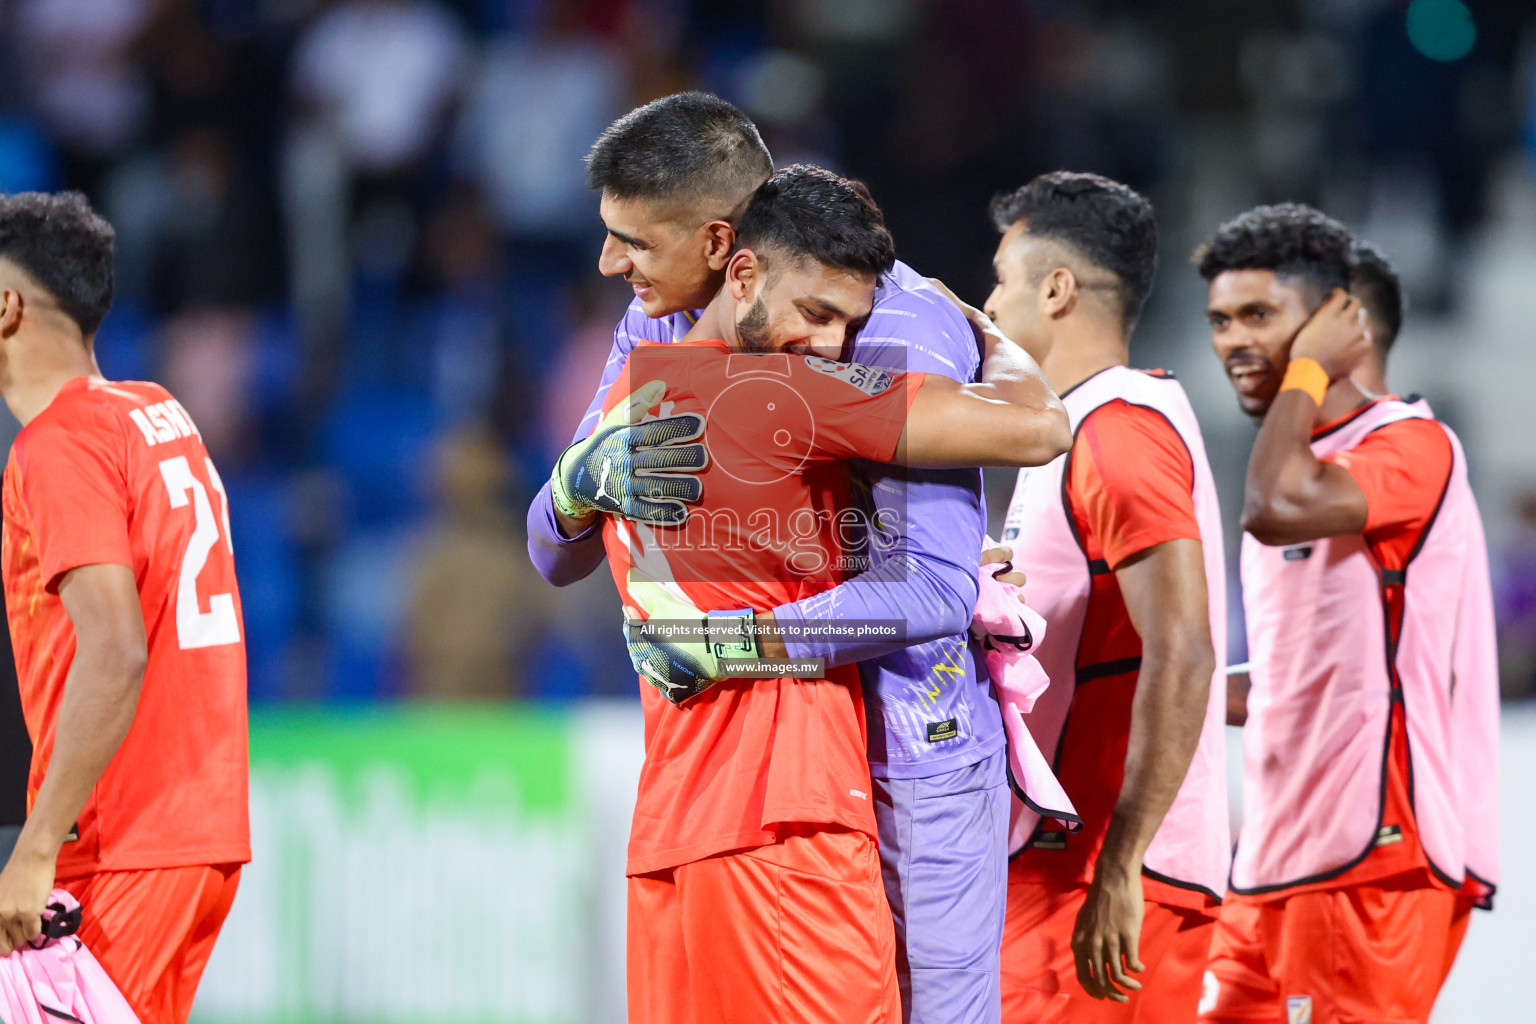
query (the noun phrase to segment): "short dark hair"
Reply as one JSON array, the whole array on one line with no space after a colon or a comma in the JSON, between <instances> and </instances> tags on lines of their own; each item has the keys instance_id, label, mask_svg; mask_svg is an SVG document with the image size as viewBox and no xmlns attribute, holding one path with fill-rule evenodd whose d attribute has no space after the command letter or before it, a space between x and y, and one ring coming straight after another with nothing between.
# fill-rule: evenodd
<instances>
[{"instance_id":1,"label":"short dark hair","mask_svg":"<svg viewBox=\"0 0 1536 1024\"><path fill-rule=\"evenodd\" d=\"M1400 329L1404 314L1404 297L1399 276L1384 252L1370 242L1356 239L1351 250L1349 292L1360 300L1373 320L1386 330L1385 336L1374 336L1373 341L1382 353L1389 350Z\"/></svg>"},{"instance_id":2,"label":"short dark hair","mask_svg":"<svg viewBox=\"0 0 1536 1024\"><path fill-rule=\"evenodd\" d=\"M797 164L776 172L755 191L737 227L736 247L783 253L796 260L810 259L836 269L878 276L891 269L895 261L895 245L881 212L864 184L813 165Z\"/></svg>"},{"instance_id":3,"label":"short dark hair","mask_svg":"<svg viewBox=\"0 0 1536 1024\"><path fill-rule=\"evenodd\" d=\"M1352 237L1342 224L1306 204L1287 203L1256 207L1223 224L1209 241L1197 248L1193 258L1201 275L1208 283L1223 272L1242 270L1268 270L1283 278L1300 278L1315 289L1314 304L1319 303L1335 290L1349 287Z\"/></svg>"},{"instance_id":4,"label":"short dark hair","mask_svg":"<svg viewBox=\"0 0 1536 1024\"><path fill-rule=\"evenodd\" d=\"M92 210L87 198L77 191L54 193L32 192L0 196L0 258L12 261L49 292L87 338L93 336L111 306L114 287L113 264L114 228Z\"/></svg>"},{"instance_id":5,"label":"short dark hair","mask_svg":"<svg viewBox=\"0 0 1536 1024\"><path fill-rule=\"evenodd\" d=\"M745 113L719 97L699 90L668 95L637 108L615 121L599 137L586 157L588 187L624 200L723 199L733 212L773 170L772 159L754 123Z\"/></svg>"},{"instance_id":6,"label":"short dark hair","mask_svg":"<svg viewBox=\"0 0 1536 1024\"><path fill-rule=\"evenodd\" d=\"M1129 330L1137 320L1151 288L1156 265L1157 234L1153 207L1145 197L1123 184L1095 174L1059 171L1040 175L1014 191L994 197L989 210L998 230L1006 232L1015 222L1024 221L1028 235L1056 240L1080 252L1087 260L1113 274L1117 280L1116 295L1124 327Z\"/></svg>"}]
</instances>

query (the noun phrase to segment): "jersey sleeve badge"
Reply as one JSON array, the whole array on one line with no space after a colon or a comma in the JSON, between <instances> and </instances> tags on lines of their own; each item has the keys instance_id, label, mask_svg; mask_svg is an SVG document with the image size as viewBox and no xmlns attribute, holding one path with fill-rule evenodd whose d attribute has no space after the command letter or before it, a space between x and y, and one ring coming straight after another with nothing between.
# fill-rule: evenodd
<instances>
[{"instance_id":1,"label":"jersey sleeve badge","mask_svg":"<svg viewBox=\"0 0 1536 1024\"><path fill-rule=\"evenodd\" d=\"M872 396L878 395L889 389L894 379L892 373L865 364L855 363L842 363L820 357L805 357L805 363L808 368L844 381L866 394Z\"/></svg>"}]
</instances>

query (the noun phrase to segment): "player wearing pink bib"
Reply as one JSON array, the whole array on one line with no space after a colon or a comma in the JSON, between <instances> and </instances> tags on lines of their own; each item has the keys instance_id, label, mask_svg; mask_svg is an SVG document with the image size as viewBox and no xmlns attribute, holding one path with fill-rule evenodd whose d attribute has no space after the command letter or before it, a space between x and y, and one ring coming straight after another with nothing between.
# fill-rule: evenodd
<instances>
[{"instance_id":1,"label":"player wearing pink bib","mask_svg":"<svg viewBox=\"0 0 1536 1024\"><path fill-rule=\"evenodd\" d=\"M1489 905L1496 875L1496 808L1497 688L1485 544L1460 442L1421 403L1367 393L1361 385L1384 355L1398 316L1376 289L1371 314L1343 290L1355 280L1373 292L1346 228L1312 209L1290 205L1255 209L1224 225L1196 257L1209 287L1208 314L1215 344L1246 412L1264 418L1249 465L1245 494L1242 572L1252 678L1245 729L1244 818L1201 1007L1201 1021L1307 1020L1317 1024L1361 1020L1426 1021L1462 933L1468 900Z\"/></svg>"},{"instance_id":2,"label":"player wearing pink bib","mask_svg":"<svg viewBox=\"0 0 1536 1024\"><path fill-rule=\"evenodd\" d=\"M1181 386L1167 374L1128 367L1131 330L1151 283L1157 245L1152 206L1130 188L1095 175L1054 171L995 201L993 218L1004 233L994 263L999 281L986 306L1003 331L1030 349L1063 397L1075 435L1070 452L1041 468L1021 471L1002 533L1027 581L1026 598L1050 626L1038 660L1052 682L1025 721L1082 818L1082 831L1069 833L1022 801L1014 803L1002 962L1004 1020L1137 1022L1190 1019L1195 1009L1229 859L1219 660L1225 645L1225 578L1219 509L1198 423Z\"/></svg>"}]
</instances>

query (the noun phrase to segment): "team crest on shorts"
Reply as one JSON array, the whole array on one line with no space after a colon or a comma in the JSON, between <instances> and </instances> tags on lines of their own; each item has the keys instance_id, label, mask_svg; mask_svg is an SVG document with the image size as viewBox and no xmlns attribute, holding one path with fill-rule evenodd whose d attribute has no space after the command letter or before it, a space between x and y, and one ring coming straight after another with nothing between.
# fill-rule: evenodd
<instances>
[{"instance_id":1,"label":"team crest on shorts","mask_svg":"<svg viewBox=\"0 0 1536 1024\"><path fill-rule=\"evenodd\" d=\"M1289 996L1286 1000L1286 1015L1287 1024L1312 1024L1312 997L1308 995L1301 996Z\"/></svg>"},{"instance_id":2,"label":"team crest on shorts","mask_svg":"<svg viewBox=\"0 0 1536 1024\"><path fill-rule=\"evenodd\" d=\"M820 357L806 357L805 362L809 368L821 373L842 379L870 396L881 394L891 386L893 378L891 373L868 365L856 363L842 363Z\"/></svg>"}]
</instances>

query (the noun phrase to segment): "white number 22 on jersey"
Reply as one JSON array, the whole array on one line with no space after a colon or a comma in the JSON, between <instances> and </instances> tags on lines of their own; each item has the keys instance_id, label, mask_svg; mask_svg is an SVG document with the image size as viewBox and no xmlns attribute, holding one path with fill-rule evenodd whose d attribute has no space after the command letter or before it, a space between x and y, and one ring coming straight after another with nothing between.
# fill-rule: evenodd
<instances>
[{"instance_id":1,"label":"white number 22 on jersey","mask_svg":"<svg viewBox=\"0 0 1536 1024\"><path fill-rule=\"evenodd\" d=\"M205 566L211 551L220 538L220 524L212 508L206 487L193 473L185 455L160 461L159 468L167 488L171 508L187 506L189 492L195 516L195 528L184 552L180 568L176 618L179 645L183 650L239 643L240 628L231 593L211 594L208 613L201 612L197 592L197 578ZM210 458L205 460L209 478L223 502L223 530L226 543L229 535L227 494Z\"/></svg>"}]
</instances>

